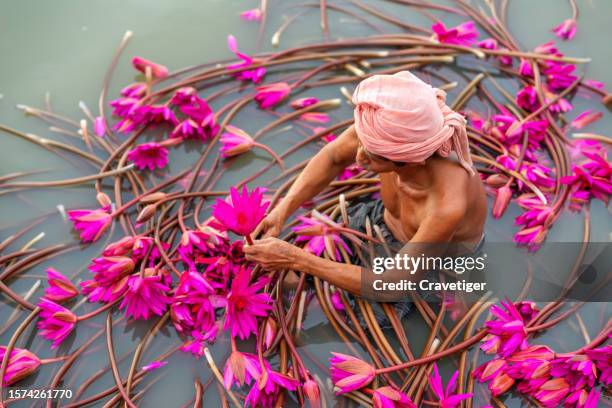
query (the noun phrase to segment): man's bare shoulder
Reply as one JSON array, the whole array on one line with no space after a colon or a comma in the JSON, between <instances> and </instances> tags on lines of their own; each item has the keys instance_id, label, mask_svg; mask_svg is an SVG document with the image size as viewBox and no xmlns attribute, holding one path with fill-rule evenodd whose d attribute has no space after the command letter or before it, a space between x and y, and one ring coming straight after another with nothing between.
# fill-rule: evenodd
<instances>
[{"instance_id":1,"label":"man's bare shoulder","mask_svg":"<svg viewBox=\"0 0 612 408\"><path fill-rule=\"evenodd\" d=\"M358 138L353 124L344 131L333 141L325 146L324 148L331 156L335 164L339 164L348 165L354 162L356 153L358 148Z\"/></svg>"}]
</instances>

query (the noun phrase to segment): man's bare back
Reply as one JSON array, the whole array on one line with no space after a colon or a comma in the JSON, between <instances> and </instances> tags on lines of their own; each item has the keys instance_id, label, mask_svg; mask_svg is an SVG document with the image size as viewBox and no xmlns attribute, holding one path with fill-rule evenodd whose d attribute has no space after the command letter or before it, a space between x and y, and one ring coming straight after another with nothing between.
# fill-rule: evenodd
<instances>
[{"instance_id":1,"label":"man's bare back","mask_svg":"<svg viewBox=\"0 0 612 408\"><path fill-rule=\"evenodd\" d=\"M439 211L440 207L460 205L466 205L465 215L449 241L453 242L472 243L477 244L482 238L487 209L486 196L481 181L478 177L469 177L464 169L455 161L451 158L443 158L435 156L426 161L423 169L429 177L429 185L420 187L412 185L408 182L403 182L400 175L394 172L381 174L381 195L385 208L385 222L395 237L401 242L409 242L417 231L422 222L429 214ZM458 203L468 201L464 204Z\"/></svg>"}]
</instances>

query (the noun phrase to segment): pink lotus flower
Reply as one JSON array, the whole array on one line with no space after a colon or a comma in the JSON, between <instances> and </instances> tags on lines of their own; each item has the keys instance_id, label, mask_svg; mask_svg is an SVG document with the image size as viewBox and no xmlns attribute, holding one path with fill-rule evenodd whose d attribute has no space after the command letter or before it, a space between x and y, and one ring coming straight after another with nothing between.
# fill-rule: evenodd
<instances>
[{"instance_id":1,"label":"pink lotus flower","mask_svg":"<svg viewBox=\"0 0 612 408\"><path fill-rule=\"evenodd\" d=\"M542 72L545 74L548 86L552 89L557 91L566 89L579 78L573 74L576 68L576 66L572 64L565 64L553 61L547 61L547 68Z\"/></svg>"},{"instance_id":2,"label":"pink lotus flower","mask_svg":"<svg viewBox=\"0 0 612 408\"><path fill-rule=\"evenodd\" d=\"M241 19L245 20L246 21L260 21L263 13L262 13L261 9L257 8L249 10L247 10L241 13L240 15Z\"/></svg>"},{"instance_id":3,"label":"pink lotus flower","mask_svg":"<svg viewBox=\"0 0 612 408\"><path fill-rule=\"evenodd\" d=\"M531 86L527 86L517 93L516 98L516 103L523 109L529 112L532 112L539 108L540 104L537 98L536 90Z\"/></svg>"},{"instance_id":4,"label":"pink lotus flower","mask_svg":"<svg viewBox=\"0 0 612 408\"><path fill-rule=\"evenodd\" d=\"M556 102L549 106L549 110L554 113L564 113L569 111L573 109L572 104L568 100L564 98L559 98ZM554 99L557 95L552 92L545 87L544 88L544 98L547 103Z\"/></svg>"},{"instance_id":5,"label":"pink lotus flower","mask_svg":"<svg viewBox=\"0 0 612 408\"><path fill-rule=\"evenodd\" d=\"M204 355L205 351L205 342L211 342L211 343L215 341L218 329L218 324L213 324L207 332L202 333L198 331L194 331L191 333L192 339L185 342L183 346L179 349L184 352L189 352L193 355L198 359Z\"/></svg>"},{"instance_id":6,"label":"pink lotus flower","mask_svg":"<svg viewBox=\"0 0 612 408\"><path fill-rule=\"evenodd\" d=\"M441 43L453 44L457 45L470 46L475 43L479 35L479 33L473 21L469 21L448 29L445 26L440 20L431 27L434 32L434 36L437 41Z\"/></svg>"},{"instance_id":7,"label":"pink lotus flower","mask_svg":"<svg viewBox=\"0 0 612 408\"><path fill-rule=\"evenodd\" d=\"M602 393L595 388L592 388L590 392L584 389L580 389L573 392L565 399L565 406L571 406L573 405L577 408L597 408L597 403Z\"/></svg>"},{"instance_id":8,"label":"pink lotus flower","mask_svg":"<svg viewBox=\"0 0 612 408\"><path fill-rule=\"evenodd\" d=\"M533 227L525 228L519 231L514 235L513 239L516 243L520 245L525 246L531 251L537 250L546 238L547 233L547 229L542 225L537 225Z\"/></svg>"},{"instance_id":9,"label":"pink lotus flower","mask_svg":"<svg viewBox=\"0 0 612 408\"><path fill-rule=\"evenodd\" d=\"M192 87L181 87L175 92L170 100L170 104L176 106L191 105L197 102L199 98L196 89Z\"/></svg>"},{"instance_id":10,"label":"pink lotus flower","mask_svg":"<svg viewBox=\"0 0 612 408\"><path fill-rule=\"evenodd\" d=\"M599 379L601 383L607 386L612 383L612 345L607 345L600 348L589 350L585 352L588 357L594 362L596 367L601 373Z\"/></svg>"},{"instance_id":11,"label":"pink lotus flower","mask_svg":"<svg viewBox=\"0 0 612 408\"><path fill-rule=\"evenodd\" d=\"M303 98L299 98L292 101L291 100L290 106L294 109L298 110L315 104L319 102L319 98L313 97L305 97Z\"/></svg>"},{"instance_id":12,"label":"pink lotus flower","mask_svg":"<svg viewBox=\"0 0 612 408\"><path fill-rule=\"evenodd\" d=\"M534 317L538 315L539 311L538 307L534 302L528 301L522 301L514 304L519 313L523 319L524 322L529 323Z\"/></svg>"},{"instance_id":13,"label":"pink lotus flower","mask_svg":"<svg viewBox=\"0 0 612 408\"><path fill-rule=\"evenodd\" d=\"M106 131L106 124L104 118L101 116L99 116L95 118L94 125L94 130L97 136L102 137L105 135Z\"/></svg>"},{"instance_id":14,"label":"pink lotus flower","mask_svg":"<svg viewBox=\"0 0 612 408\"><path fill-rule=\"evenodd\" d=\"M216 203L213 207L213 216L228 229L235 233L246 237L250 239L249 235L254 230L264 217L269 202L263 202L263 192L259 187L249 193L245 185L240 194L234 186L230 190L230 203L221 199L217 199Z\"/></svg>"},{"instance_id":15,"label":"pink lotus flower","mask_svg":"<svg viewBox=\"0 0 612 408\"><path fill-rule=\"evenodd\" d=\"M153 371L158 369L167 365L169 363L166 361L154 361L149 364L142 367L142 370L146 372Z\"/></svg>"},{"instance_id":16,"label":"pink lotus flower","mask_svg":"<svg viewBox=\"0 0 612 408\"><path fill-rule=\"evenodd\" d=\"M303 383L302 389L307 400L309 401L310 407L315 408L321 408L320 390L318 385L316 381L310 378Z\"/></svg>"},{"instance_id":17,"label":"pink lotus flower","mask_svg":"<svg viewBox=\"0 0 612 408\"><path fill-rule=\"evenodd\" d=\"M135 239L131 236L125 236L119 240L114 242L110 244L105 247L102 253L103 256L124 256L129 254L133 248Z\"/></svg>"},{"instance_id":18,"label":"pink lotus flower","mask_svg":"<svg viewBox=\"0 0 612 408\"><path fill-rule=\"evenodd\" d=\"M325 250L332 257L339 261L343 259L339 247L341 247L349 254L353 254L347 244L342 238L340 234L336 228L341 228L341 226L322 214L318 214L318 218L299 216L297 217L302 223L291 229L296 233L297 237L296 242L307 242L305 249L310 252L320 257Z\"/></svg>"},{"instance_id":19,"label":"pink lotus flower","mask_svg":"<svg viewBox=\"0 0 612 408\"><path fill-rule=\"evenodd\" d=\"M561 24L552 29L556 36L564 40L572 40L576 33L577 29L576 19L568 19L564 20Z\"/></svg>"},{"instance_id":20,"label":"pink lotus flower","mask_svg":"<svg viewBox=\"0 0 612 408\"><path fill-rule=\"evenodd\" d=\"M257 379L257 383L253 384L245 400L245 407L249 404L252 408L261 407L273 407L278 400L279 394L285 390L290 391L295 391L299 383L294 379L271 369L266 361L264 367L261 367L261 372Z\"/></svg>"},{"instance_id":21,"label":"pink lotus flower","mask_svg":"<svg viewBox=\"0 0 612 408\"><path fill-rule=\"evenodd\" d=\"M336 393L339 395L365 387L374 379L376 372L373 366L361 360L351 356L339 353L332 352L333 357L329 359L330 363L330 370L332 381L339 389Z\"/></svg>"},{"instance_id":22,"label":"pink lotus flower","mask_svg":"<svg viewBox=\"0 0 612 408\"><path fill-rule=\"evenodd\" d=\"M357 164L354 164L347 166L338 177L337 179L340 180L347 180L352 178L363 172L363 168Z\"/></svg>"},{"instance_id":23,"label":"pink lotus flower","mask_svg":"<svg viewBox=\"0 0 612 408\"><path fill-rule=\"evenodd\" d=\"M75 326L78 318L69 310L43 297L37 305L41 308L40 319L37 325L40 335L46 339L52 341L51 349L57 348L64 339L71 333Z\"/></svg>"},{"instance_id":24,"label":"pink lotus flower","mask_svg":"<svg viewBox=\"0 0 612 408\"><path fill-rule=\"evenodd\" d=\"M558 51L560 50L557 49L554 41L550 41L543 44L539 45L534 48L534 52L537 53L552 55L562 56L564 55Z\"/></svg>"},{"instance_id":25,"label":"pink lotus flower","mask_svg":"<svg viewBox=\"0 0 612 408\"><path fill-rule=\"evenodd\" d=\"M304 121L308 122L325 123L329 122L330 118L326 113L318 112L307 112L302 114L299 118Z\"/></svg>"},{"instance_id":26,"label":"pink lotus flower","mask_svg":"<svg viewBox=\"0 0 612 408\"><path fill-rule=\"evenodd\" d=\"M494 359L482 365L475 370L472 375L481 382L488 382L488 386L493 396L498 396L503 394L509 390L514 384L515 380L506 373L507 362L503 359Z\"/></svg>"},{"instance_id":27,"label":"pink lotus flower","mask_svg":"<svg viewBox=\"0 0 612 408\"><path fill-rule=\"evenodd\" d=\"M153 62L144 58L135 56L132 60L132 64L135 69L143 73L146 73L147 69L150 69L153 78L161 79L168 76L168 69L164 66Z\"/></svg>"},{"instance_id":28,"label":"pink lotus flower","mask_svg":"<svg viewBox=\"0 0 612 408\"><path fill-rule=\"evenodd\" d=\"M373 391L372 400L374 408L417 408L416 404L405 394L390 386L378 387Z\"/></svg>"},{"instance_id":29,"label":"pink lotus flower","mask_svg":"<svg viewBox=\"0 0 612 408\"><path fill-rule=\"evenodd\" d=\"M559 406L564 397L569 393L569 386L567 382L564 378L556 378L549 380L542 384L537 392L535 392L534 397L546 407L555 407Z\"/></svg>"},{"instance_id":30,"label":"pink lotus flower","mask_svg":"<svg viewBox=\"0 0 612 408\"><path fill-rule=\"evenodd\" d=\"M110 226L113 219L109 206L95 210L72 210L67 212L68 217L73 223L73 227L80 232L80 237L82 242L96 242Z\"/></svg>"},{"instance_id":31,"label":"pink lotus flower","mask_svg":"<svg viewBox=\"0 0 612 408\"><path fill-rule=\"evenodd\" d=\"M516 307L511 301L500 301L502 307L495 305L491 307L490 311L496 319L486 322L488 334L485 338L481 349L488 353L495 353L502 357L507 357L517 351L527 348L527 334L523 319Z\"/></svg>"},{"instance_id":32,"label":"pink lotus flower","mask_svg":"<svg viewBox=\"0 0 612 408\"><path fill-rule=\"evenodd\" d=\"M234 350L226 362L224 369L224 387L229 390L234 385L240 387L245 384L250 384L252 381L260 376L261 372L259 365L258 357L255 355Z\"/></svg>"},{"instance_id":33,"label":"pink lotus flower","mask_svg":"<svg viewBox=\"0 0 612 408\"><path fill-rule=\"evenodd\" d=\"M167 149L158 143L151 142L153 143L145 143L140 145L129 151L127 156L128 160L135 163L136 167L142 170L147 168L152 171L156 168L164 168L168 163L168 149Z\"/></svg>"},{"instance_id":34,"label":"pink lotus flower","mask_svg":"<svg viewBox=\"0 0 612 408\"><path fill-rule=\"evenodd\" d=\"M2 379L2 385L6 387L16 383L34 373L39 367L41 363L40 359L34 354L28 350L17 348L12 348L4 375ZM3 361L6 351L6 346L0 346L0 361Z\"/></svg>"},{"instance_id":35,"label":"pink lotus flower","mask_svg":"<svg viewBox=\"0 0 612 408\"><path fill-rule=\"evenodd\" d=\"M231 157L239 155L249 151L254 147L257 147L267 152L284 168L284 164L282 160L272 149L265 145L254 141L245 131L237 127L228 124L226 127L227 132L222 134L220 138L221 146L220 150L222 157Z\"/></svg>"},{"instance_id":36,"label":"pink lotus flower","mask_svg":"<svg viewBox=\"0 0 612 408\"><path fill-rule=\"evenodd\" d=\"M243 62L229 65L225 69L232 70L248 67L252 65L254 61L253 58L239 51L235 37L232 35L228 35L228 48ZM263 67L259 67L252 70L243 70L239 72L231 73L234 77L240 80L250 80L254 83L259 83L264 78L267 69Z\"/></svg>"},{"instance_id":37,"label":"pink lotus flower","mask_svg":"<svg viewBox=\"0 0 612 408\"><path fill-rule=\"evenodd\" d=\"M195 332L206 333L210 332L215 324L215 306L222 306L223 304L214 294L214 289L204 276L197 272L182 272L179 284L176 289L170 309L170 315L176 329L179 333L186 334Z\"/></svg>"},{"instance_id":38,"label":"pink lotus flower","mask_svg":"<svg viewBox=\"0 0 612 408\"><path fill-rule=\"evenodd\" d=\"M251 334L257 334L258 318L267 316L272 307L272 298L265 292L259 293L267 283L266 279L262 278L250 285L251 271L249 268L243 267L235 277L232 283L230 291L227 296L227 302L224 329L229 329L232 337L238 336L242 339L247 339Z\"/></svg>"},{"instance_id":39,"label":"pink lotus flower","mask_svg":"<svg viewBox=\"0 0 612 408\"><path fill-rule=\"evenodd\" d=\"M506 184L504 186L496 190L496 197L493 208L492 213L494 218L498 219L503 215L507 208L509 204L512 197L512 191Z\"/></svg>"},{"instance_id":40,"label":"pink lotus flower","mask_svg":"<svg viewBox=\"0 0 612 408\"><path fill-rule=\"evenodd\" d=\"M455 372L448 383L446 389L444 389L441 378L438 371L437 364L434 362L434 371L430 376L428 381L430 387L439 400L440 408L455 408L461 405L461 401L471 398L473 394L469 393L461 394L455 394L456 387L456 383L459 372Z\"/></svg>"},{"instance_id":41,"label":"pink lotus flower","mask_svg":"<svg viewBox=\"0 0 612 408\"><path fill-rule=\"evenodd\" d=\"M164 314L170 301L167 295L169 287L162 283L160 276L141 277L138 275L130 277L128 281L128 289L119 307L121 309L126 308L126 316L136 319L147 319L152 315L156 315L160 316Z\"/></svg>"},{"instance_id":42,"label":"pink lotus flower","mask_svg":"<svg viewBox=\"0 0 612 408\"><path fill-rule=\"evenodd\" d=\"M71 299L75 297L79 294L79 291L69 279L53 268L48 268L47 271L49 287L45 289L45 297L52 301L60 303Z\"/></svg>"},{"instance_id":43,"label":"pink lotus flower","mask_svg":"<svg viewBox=\"0 0 612 408\"><path fill-rule=\"evenodd\" d=\"M599 120L603 117L603 112L594 112L591 110L586 110L578 115L571 123L572 127L576 129L581 129Z\"/></svg>"},{"instance_id":44,"label":"pink lotus flower","mask_svg":"<svg viewBox=\"0 0 612 408\"><path fill-rule=\"evenodd\" d=\"M261 109L267 109L273 107L277 105L281 102L290 94L291 90L291 86L285 82L280 82L267 85L260 86L256 88L257 93L254 98L258 104Z\"/></svg>"},{"instance_id":45,"label":"pink lotus flower","mask_svg":"<svg viewBox=\"0 0 612 408\"><path fill-rule=\"evenodd\" d=\"M520 60L519 69L519 73L523 76L529 78L533 78L534 76L533 68L532 68L530 60L521 58Z\"/></svg>"}]
</instances>

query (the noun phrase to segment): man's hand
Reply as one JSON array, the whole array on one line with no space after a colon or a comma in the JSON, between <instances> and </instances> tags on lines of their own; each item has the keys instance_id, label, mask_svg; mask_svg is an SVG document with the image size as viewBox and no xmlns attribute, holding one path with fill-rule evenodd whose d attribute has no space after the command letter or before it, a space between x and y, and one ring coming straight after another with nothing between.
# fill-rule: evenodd
<instances>
[{"instance_id":1,"label":"man's hand","mask_svg":"<svg viewBox=\"0 0 612 408\"><path fill-rule=\"evenodd\" d=\"M296 264L299 258L303 257L305 254L303 250L289 243L277 238L271 237L260 240L255 240L253 245L244 245L243 250L246 256L247 260L255 262L259 264L265 269L269 271L278 271L288 269L292 269Z\"/></svg>"},{"instance_id":2,"label":"man's hand","mask_svg":"<svg viewBox=\"0 0 612 408\"><path fill-rule=\"evenodd\" d=\"M253 236L258 236L260 233L263 234L263 238L274 237L278 237L282 229L285 219L281 213L280 207L277 207L269 213L261 222L257 227L254 232Z\"/></svg>"}]
</instances>

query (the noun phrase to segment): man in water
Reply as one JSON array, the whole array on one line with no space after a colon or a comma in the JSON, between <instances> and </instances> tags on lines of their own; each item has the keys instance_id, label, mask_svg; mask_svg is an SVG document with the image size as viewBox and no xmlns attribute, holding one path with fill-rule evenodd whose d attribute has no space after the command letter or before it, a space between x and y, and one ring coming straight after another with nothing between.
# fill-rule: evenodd
<instances>
[{"instance_id":1,"label":"man in water","mask_svg":"<svg viewBox=\"0 0 612 408\"><path fill-rule=\"evenodd\" d=\"M349 210L350 228L362 230L367 216L373 224L380 225L384 238L401 243L459 243L477 246L482 240L487 209L486 196L481 180L473 167L469 152L465 118L445 105L445 91L431 87L407 70L391 75L376 75L361 81L353 95L355 123L313 157L296 180L286 195L261 223L260 229L264 234L264 238L244 247L247 259L258 263L268 270L290 270L302 272L322 279L357 296L361 296L361 267L332 261L318 257L277 238L285 221L305 202L313 198L332 182L345 168L356 162L365 169L379 173L381 185L380 193L381 199L360 203Z\"/></svg>"}]
</instances>

